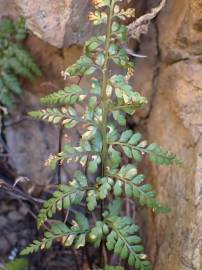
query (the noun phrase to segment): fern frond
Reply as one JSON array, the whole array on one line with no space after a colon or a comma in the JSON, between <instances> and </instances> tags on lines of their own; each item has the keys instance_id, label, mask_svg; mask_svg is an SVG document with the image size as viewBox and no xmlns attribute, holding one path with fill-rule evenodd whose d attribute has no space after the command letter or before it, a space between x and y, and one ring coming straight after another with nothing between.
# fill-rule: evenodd
<instances>
[{"instance_id":1,"label":"fern frond","mask_svg":"<svg viewBox=\"0 0 202 270\"><path fill-rule=\"evenodd\" d=\"M23 253L28 254L38 249L49 248L56 239L66 246L76 248L83 247L87 241L91 243L96 247L102 247L101 260L105 256L103 247L106 243L107 250L114 253L136 270L150 270L152 267L145 254L141 239L138 233L139 227L133 223L129 217L121 217L122 210L121 196L131 197L140 203L158 212L167 212L168 210L159 203L151 185L144 183L144 175L138 175L135 165L131 164L122 166L122 155L140 162L145 154L148 154L151 160L158 164L171 164L178 163L177 157L172 153L162 150L159 146L154 144L148 145L146 141L142 140L142 135L129 130L122 132L111 123L111 115L120 126L125 126L127 114L132 115L148 101L127 83L134 73L134 62L128 54L129 52L123 45L127 43L127 27L119 22L134 16L134 9L123 10L120 5L123 0L93 0L96 10L89 13L89 20L95 25L106 24L106 35L94 37L87 41L84 48L84 55L64 72L64 76L77 76L81 77L91 75L96 71L101 73L100 79L92 78L91 87L88 93L74 84L43 98L41 102L49 104L68 104L64 109L52 108L30 113L31 116L56 124L60 122L67 128L73 127L78 123L82 123L82 132L79 145L74 146L73 142L64 145L62 152L50 157L47 163L54 168L66 162L76 162L81 164L86 175L90 175L90 181L95 182L92 186L88 185L87 179L81 172L77 173L72 181L66 185L60 185L49 200L45 203L39 214L38 223L38 228L57 212L63 209L71 210L71 215L67 215L67 224L73 224L69 228L63 223L51 228L45 235L41 242L35 242ZM93 219L87 218L80 213L76 213L75 220L71 220L76 211L73 207L81 203L85 197L87 209L92 212ZM80 116L72 106L86 98L84 113ZM127 69L127 75L116 74L110 66L114 63ZM102 270L123 270L122 266L101 265ZM6 52L8 58L22 63L21 59L16 57L9 48ZM8 67L9 63L0 60L0 66ZM99 213L100 221L96 220Z\"/></svg>"},{"instance_id":2,"label":"fern frond","mask_svg":"<svg viewBox=\"0 0 202 270\"><path fill-rule=\"evenodd\" d=\"M24 66L17 58L13 57L7 60L7 62L8 68L17 74L30 80L31 81L33 81L35 78L31 71Z\"/></svg>"},{"instance_id":3,"label":"fern frond","mask_svg":"<svg viewBox=\"0 0 202 270\"><path fill-rule=\"evenodd\" d=\"M114 184L114 182L112 178L108 177L104 177L102 178L97 178L96 181L96 186L97 198L99 198L101 200L107 199L105 198L107 197L109 192L111 191Z\"/></svg>"},{"instance_id":4,"label":"fern frond","mask_svg":"<svg viewBox=\"0 0 202 270\"><path fill-rule=\"evenodd\" d=\"M113 142L110 144L114 145L118 145L120 146L127 157L132 158L137 161L141 160L144 154L148 154L151 161L155 162L154 163L162 165L181 164L181 161L177 158L176 154L170 152L162 149L158 145L153 143L148 146L146 141L142 141L142 135L139 133L135 133L134 134L132 130L125 130L121 135L118 141Z\"/></svg>"},{"instance_id":5,"label":"fern frond","mask_svg":"<svg viewBox=\"0 0 202 270\"><path fill-rule=\"evenodd\" d=\"M21 41L25 40L27 36L26 23L25 18L21 17L15 24L15 33L16 31L15 37L17 41Z\"/></svg>"},{"instance_id":6,"label":"fern frond","mask_svg":"<svg viewBox=\"0 0 202 270\"><path fill-rule=\"evenodd\" d=\"M95 190L90 190L89 192L88 190L86 197L87 207L89 211L91 211L95 210L95 209L97 206L97 195Z\"/></svg>"},{"instance_id":7,"label":"fern frond","mask_svg":"<svg viewBox=\"0 0 202 270\"><path fill-rule=\"evenodd\" d=\"M101 221L97 221L94 227L90 229L92 230L90 231L88 236L90 241L95 247L99 247L104 237L109 233L109 229L107 225L105 225L107 224Z\"/></svg>"},{"instance_id":8,"label":"fern frond","mask_svg":"<svg viewBox=\"0 0 202 270\"><path fill-rule=\"evenodd\" d=\"M86 42L84 47L84 51L87 56L90 57L91 57L93 53L95 53L98 49L99 48L102 46L103 47L105 40L105 36L96 36L91 38L87 41Z\"/></svg>"},{"instance_id":9,"label":"fern frond","mask_svg":"<svg viewBox=\"0 0 202 270\"><path fill-rule=\"evenodd\" d=\"M41 72L35 63L32 57L26 49L21 45L21 41L25 39L26 37L25 21L22 19L15 23L9 19L2 19L0 22L0 56L1 54L0 65L1 73L0 78L1 82L0 84L0 88L2 92L0 96L0 102L7 107L11 107L13 104L13 94L18 96L22 94L22 90L19 79L21 76L30 79L28 80L33 80L36 76L40 76Z\"/></svg>"},{"instance_id":10,"label":"fern frond","mask_svg":"<svg viewBox=\"0 0 202 270\"><path fill-rule=\"evenodd\" d=\"M124 76L122 75L113 75L110 80L109 83L109 85L113 88L118 101L118 105L111 109L113 110L122 109L122 110L127 112L127 106L124 107L123 105L133 105L138 108L142 106L147 103L147 102L146 98L142 96L137 92L135 92L133 88L127 82Z\"/></svg>"},{"instance_id":11,"label":"fern frond","mask_svg":"<svg viewBox=\"0 0 202 270\"><path fill-rule=\"evenodd\" d=\"M16 58L23 66L29 70L36 76L41 76L42 74L40 70L37 65L36 65L32 56L24 49L22 45L14 44L13 45L12 43L11 48L13 51L13 53Z\"/></svg>"},{"instance_id":12,"label":"fern frond","mask_svg":"<svg viewBox=\"0 0 202 270\"><path fill-rule=\"evenodd\" d=\"M2 72L1 77L2 75L2 80L5 86L6 87L12 92L17 95L20 95L22 93L22 89L21 89L19 81L15 75L11 73Z\"/></svg>"},{"instance_id":13,"label":"fern frond","mask_svg":"<svg viewBox=\"0 0 202 270\"><path fill-rule=\"evenodd\" d=\"M63 209L68 209L71 205L75 205L81 203L86 190L92 189L87 186L87 180L85 176L79 171L76 171L74 180L69 183L69 185L59 185L57 189L53 194L53 197L46 201L43 206L39 213L37 221L38 228L42 226L47 219L52 217L57 211L61 211Z\"/></svg>"},{"instance_id":14,"label":"fern frond","mask_svg":"<svg viewBox=\"0 0 202 270\"><path fill-rule=\"evenodd\" d=\"M173 153L169 151L162 149L158 144L154 143L153 143L148 146L148 147L141 151L145 151L145 153L149 154L150 160L155 163L157 164L164 165L169 165L173 164L180 165L182 164L182 160L179 159L176 154Z\"/></svg>"},{"instance_id":15,"label":"fern frond","mask_svg":"<svg viewBox=\"0 0 202 270\"><path fill-rule=\"evenodd\" d=\"M50 230L51 231L46 231L44 234L44 238L40 241L38 241L34 240L32 244L31 244L27 247L21 252L21 255L28 255L40 250L47 249L49 249L52 245L54 240L59 240L63 246L67 247L74 246L74 248L78 249L81 247L85 246L86 240L86 236L89 230L88 222L87 221L86 218L81 214L80 214L76 216L76 222L70 228L64 224L65 223L60 222L53 224ZM85 218L86 225L84 228L83 223L80 227L81 219L82 217L82 222L84 221L83 219Z\"/></svg>"},{"instance_id":16,"label":"fern frond","mask_svg":"<svg viewBox=\"0 0 202 270\"><path fill-rule=\"evenodd\" d=\"M120 196L125 192L126 196L131 197L137 198L140 204L140 205L144 206L145 205L150 208L157 212L161 213L165 213L169 212L169 208L163 205L156 200L156 194L157 193L152 190L152 186L149 184L143 184L144 179L144 175L137 175L137 171L136 167L132 164L127 164L129 165L122 166L122 168L118 171L111 172L111 174L109 170L109 176L113 179L115 179L115 183L113 187L114 195L119 197Z\"/></svg>"},{"instance_id":17,"label":"fern frond","mask_svg":"<svg viewBox=\"0 0 202 270\"><path fill-rule=\"evenodd\" d=\"M13 106L13 97L11 93L4 85L0 85L0 102L4 105L9 108Z\"/></svg>"},{"instance_id":18,"label":"fern frond","mask_svg":"<svg viewBox=\"0 0 202 270\"><path fill-rule=\"evenodd\" d=\"M108 225L111 230L107 237L107 241L106 246L109 251L114 251L114 253L122 259L127 260L129 265L134 267L138 270L139 269L144 270L148 270L152 269L150 262L146 260L146 256L147 255L143 254L144 250L143 246L141 244L141 238L137 234L139 227L133 224L131 219L127 217L119 217L113 216L115 217L109 217L105 219L106 224Z\"/></svg>"},{"instance_id":19,"label":"fern frond","mask_svg":"<svg viewBox=\"0 0 202 270\"><path fill-rule=\"evenodd\" d=\"M81 76L90 75L96 71L96 67L93 62L92 59L87 56L84 55L73 65L67 68L65 72L64 71L64 76Z\"/></svg>"},{"instance_id":20,"label":"fern frond","mask_svg":"<svg viewBox=\"0 0 202 270\"><path fill-rule=\"evenodd\" d=\"M51 123L56 124L57 124L61 122L67 128L71 128L75 126L80 122L82 122L82 119L79 118L76 111L71 107L67 108L62 108L61 110L56 108L50 108L44 109L40 111L34 111L29 113L30 116L37 119L45 120Z\"/></svg>"},{"instance_id":21,"label":"fern frond","mask_svg":"<svg viewBox=\"0 0 202 270\"><path fill-rule=\"evenodd\" d=\"M33 253L39 251L41 247L43 242L37 241L39 240L34 240L32 244L29 244L26 248L22 250L20 254L21 256L25 256Z\"/></svg>"},{"instance_id":22,"label":"fern frond","mask_svg":"<svg viewBox=\"0 0 202 270\"><path fill-rule=\"evenodd\" d=\"M64 90L60 90L42 98L41 101L42 103L49 104L68 104L72 105L81 101L85 99L87 95L87 94L86 90L84 90L77 85L72 85L68 87L63 88L65 89Z\"/></svg>"},{"instance_id":23,"label":"fern frond","mask_svg":"<svg viewBox=\"0 0 202 270\"><path fill-rule=\"evenodd\" d=\"M2 19L0 22L0 39L8 39L13 35L15 34L15 28L13 22L9 19Z\"/></svg>"},{"instance_id":24,"label":"fern frond","mask_svg":"<svg viewBox=\"0 0 202 270\"><path fill-rule=\"evenodd\" d=\"M54 156L52 154L50 157L47 162L47 165L51 166L52 169L56 169L55 168L58 163L61 165L66 161L68 163L73 161L74 162L79 162L84 168L87 164L88 171L93 174L97 169L99 164L101 163L100 154L97 150L94 150L93 146L87 141L83 141L81 145L77 147L72 147L71 145L67 144L64 145L63 151Z\"/></svg>"}]
</instances>

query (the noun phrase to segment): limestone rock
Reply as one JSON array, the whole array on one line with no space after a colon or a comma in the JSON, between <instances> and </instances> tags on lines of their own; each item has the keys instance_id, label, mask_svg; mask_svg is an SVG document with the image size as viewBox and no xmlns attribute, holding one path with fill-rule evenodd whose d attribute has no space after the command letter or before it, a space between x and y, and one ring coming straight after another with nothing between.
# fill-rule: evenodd
<instances>
[{"instance_id":1,"label":"limestone rock","mask_svg":"<svg viewBox=\"0 0 202 270\"><path fill-rule=\"evenodd\" d=\"M25 17L27 24L28 29L36 35L42 39L50 44L59 48L63 47L67 47L71 45L77 44L83 44L85 41L95 30L87 19L88 13L90 9L91 4L89 0L56 0L45 0L41 1L27 0L10 0L8 1L0 0L0 5L1 15L9 15L14 17L21 16Z\"/></svg>"}]
</instances>

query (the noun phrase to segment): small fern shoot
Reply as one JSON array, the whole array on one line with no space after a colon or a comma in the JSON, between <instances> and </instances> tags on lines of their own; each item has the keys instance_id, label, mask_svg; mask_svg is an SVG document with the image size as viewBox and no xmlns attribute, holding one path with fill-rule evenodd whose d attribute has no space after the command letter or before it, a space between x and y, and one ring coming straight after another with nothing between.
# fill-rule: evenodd
<instances>
[{"instance_id":1,"label":"small fern shoot","mask_svg":"<svg viewBox=\"0 0 202 270\"><path fill-rule=\"evenodd\" d=\"M0 22L0 78L0 103L7 107L13 106L14 96L20 96L22 93L22 89L21 84L19 79L22 77L26 78L29 80L34 80L36 77L41 75L41 72L34 60L30 54L23 45L22 43L26 38L27 34L25 26L25 21L21 18L19 21L15 22L9 19L2 19Z\"/></svg>"}]
</instances>

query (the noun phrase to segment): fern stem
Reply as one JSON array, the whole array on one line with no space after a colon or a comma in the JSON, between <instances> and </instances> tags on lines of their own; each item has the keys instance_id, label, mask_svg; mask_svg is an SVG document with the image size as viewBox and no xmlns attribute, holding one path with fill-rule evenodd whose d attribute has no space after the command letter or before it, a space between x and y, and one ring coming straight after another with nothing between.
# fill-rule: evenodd
<instances>
[{"instance_id":1,"label":"fern stem","mask_svg":"<svg viewBox=\"0 0 202 270\"><path fill-rule=\"evenodd\" d=\"M110 38L111 34L112 19L113 13L113 3L112 6L110 8L110 12L108 18L107 26L107 30L105 46L105 60L103 68L103 72L102 85L101 94L102 114L102 141L103 145L101 157L102 159L102 176L105 176L105 169L107 150L107 120L108 112L107 95L106 91L107 87L108 75L109 55Z\"/></svg>"},{"instance_id":2,"label":"fern stem","mask_svg":"<svg viewBox=\"0 0 202 270\"><path fill-rule=\"evenodd\" d=\"M102 150L101 155L102 173L102 177L104 177L106 173L106 169L107 149L108 144L107 141L107 117L109 112L107 100L107 91L108 74L109 58L109 54L110 40L111 34L112 22L114 6L113 0L112 0L107 21L107 27L105 45L105 59L102 72L103 74L102 81L101 96L102 116ZM104 257L104 245L102 241L101 246L101 267L104 268L104 265L108 263L104 260L106 260ZM105 201L101 202L101 209L100 216L101 220L103 219L102 214L104 210L104 202Z\"/></svg>"},{"instance_id":3,"label":"fern stem","mask_svg":"<svg viewBox=\"0 0 202 270\"><path fill-rule=\"evenodd\" d=\"M62 150L63 136L63 127L61 124L59 128L58 148L58 152L59 154ZM62 166L61 166L59 161L58 160L57 169L57 176L58 184L59 186L62 182L61 172Z\"/></svg>"}]
</instances>

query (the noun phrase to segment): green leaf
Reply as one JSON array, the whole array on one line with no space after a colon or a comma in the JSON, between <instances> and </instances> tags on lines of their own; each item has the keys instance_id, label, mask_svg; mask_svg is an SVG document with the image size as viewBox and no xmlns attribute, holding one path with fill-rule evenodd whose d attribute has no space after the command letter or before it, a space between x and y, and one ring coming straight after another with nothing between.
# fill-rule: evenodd
<instances>
[{"instance_id":1,"label":"green leaf","mask_svg":"<svg viewBox=\"0 0 202 270\"><path fill-rule=\"evenodd\" d=\"M130 114L134 113L137 108L141 108L143 105L147 103L147 101L145 97L143 97L130 86L123 75L114 75L110 78L109 83L109 85L113 88L117 99L117 103L112 107L112 111L119 111L121 110L125 112Z\"/></svg>"},{"instance_id":2,"label":"green leaf","mask_svg":"<svg viewBox=\"0 0 202 270\"><path fill-rule=\"evenodd\" d=\"M23 258L18 258L14 260L6 263L5 264L7 270L28 270L28 260ZM0 268L1 270L5 270L2 268Z\"/></svg>"},{"instance_id":3,"label":"green leaf","mask_svg":"<svg viewBox=\"0 0 202 270\"><path fill-rule=\"evenodd\" d=\"M41 76L42 74L39 68L34 61L33 57L26 50L22 45L17 44L13 44L11 45L12 47L13 53L16 58L25 68L29 69L33 76Z\"/></svg>"},{"instance_id":4,"label":"green leaf","mask_svg":"<svg viewBox=\"0 0 202 270\"><path fill-rule=\"evenodd\" d=\"M97 221L95 225L96 226L92 228L88 236L90 241L95 247L99 247L103 238L105 237L105 235L109 233L108 227L105 223L101 221Z\"/></svg>"},{"instance_id":5,"label":"green leaf","mask_svg":"<svg viewBox=\"0 0 202 270\"><path fill-rule=\"evenodd\" d=\"M104 45L105 40L105 36L96 36L91 38L87 41L86 42L84 48L84 53L88 56L92 56L92 53L96 52L99 47L103 45Z\"/></svg>"},{"instance_id":6,"label":"green leaf","mask_svg":"<svg viewBox=\"0 0 202 270\"><path fill-rule=\"evenodd\" d=\"M11 73L10 74L8 73L3 72L2 75L2 80L5 86L9 89L10 89L10 91L17 95L20 95L22 93L22 89L21 89L19 81L16 76Z\"/></svg>"},{"instance_id":7,"label":"green leaf","mask_svg":"<svg viewBox=\"0 0 202 270\"><path fill-rule=\"evenodd\" d=\"M78 117L78 116L74 108L71 107L67 108L63 108L60 110L56 108L52 108L44 109L40 111L37 111L29 112L29 116L34 117L32 118L44 120L54 124L57 124L61 122L65 127L66 128L72 128L76 126L79 122L82 122L82 119Z\"/></svg>"},{"instance_id":8,"label":"green leaf","mask_svg":"<svg viewBox=\"0 0 202 270\"><path fill-rule=\"evenodd\" d=\"M94 190L90 190L89 192L88 190L86 201L87 199L87 206L89 211L93 211L97 206L96 192Z\"/></svg>"},{"instance_id":9,"label":"green leaf","mask_svg":"<svg viewBox=\"0 0 202 270\"><path fill-rule=\"evenodd\" d=\"M101 178L97 178L96 181L97 186L96 184L97 197L101 200L105 199L108 195L108 194L111 190L114 183L113 179L112 179L109 177L105 177Z\"/></svg>"},{"instance_id":10,"label":"green leaf","mask_svg":"<svg viewBox=\"0 0 202 270\"><path fill-rule=\"evenodd\" d=\"M95 72L96 68L96 67L93 66L93 62L92 62L91 58L88 57L84 55L73 65L67 68L65 72L64 73L65 76L74 76L78 75L79 76L90 75Z\"/></svg>"},{"instance_id":11,"label":"green leaf","mask_svg":"<svg viewBox=\"0 0 202 270\"><path fill-rule=\"evenodd\" d=\"M109 150L109 154L110 156L108 162L109 167L111 168L115 167L115 168L119 166L121 162L121 156L120 152L117 151L110 146L108 152Z\"/></svg>"},{"instance_id":12,"label":"green leaf","mask_svg":"<svg viewBox=\"0 0 202 270\"><path fill-rule=\"evenodd\" d=\"M84 90L77 85L73 85L64 88L64 90L60 90L42 98L41 101L42 103L49 104L67 104L72 105L79 102L84 100L85 99L87 94L86 90Z\"/></svg>"},{"instance_id":13,"label":"green leaf","mask_svg":"<svg viewBox=\"0 0 202 270\"><path fill-rule=\"evenodd\" d=\"M85 246L86 242L86 234L82 234L80 235L79 235L75 241L74 245L75 249L78 249Z\"/></svg>"},{"instance_id":14,"label":"green leaf","mask_svg":"<svg viewBox=\"0 0 202 270\"><path fill-rule=\"evenodd\" d=\"M103 53L98 53L96 58L95 63L101 67L103 67L105 59L105 57Z\"/></svg>"},{"instance_id":15,"label":"green leaf","mask_svg":"<svg viewBox=\"0 0 202 270\"><path fill-rule=\"evenodd\" d=\"M146 153L148 153L151 161L157 164L164 165L173 165L171 164L181 165L182 163L182 161L178 159L176 155L175 154L168 151L164 150L159 146L156 144L154 143L150 145L145 149Z\"/></svg>"},{"instance_id":16,"label":"green leaf","mask_svg":"<svg viewBox=\"0 0 202 270\"><path fill-rule=\"evenodd\" d=\"M41 72L31 55L22 44L22 41L26 38L26 34L25 23L24 19L14 22L11 20L2 18L0 22L0 67L1 71L0 80L0 100L1 104L7 107L11 108L14 103L14 97L19 97L22 93L22 88L20 80L21 76L22 77L32 80L41 75Z\"/></svg>"},{"instance_id":17,"label":"green leaf","mask_svg":"<svg viewBox=\"0 0 202 270\"><path fill-rule=\"evenodd\" d=\"M89 223L87 217L85 217L82 213L76 212L76 218L75 216L76 221L78 224L80 229L85 231L86 230L90 229L89 228Z\"/></svg>"},{"instance_id":18,"label":"green leaf","mask_svg":"<svg viewBox=\"0 0 202 270\"><path fill-rule=\"evenodd\" d=\"M124 270L124 268L120 266L112 266L106 265L108 266L105 266L104 270Z\"/></svg>"},{"instance_id":19,"label":"green leaf","mask_svg":"<svg viewBox=\"0 0 202 270\"><path fill-rule=\"evenodd\" d=\"M83 198L85 190L87 186L87 182L85 176L83 176L81 172L77 172L76 174L75 172L75 179L67 185L59 185L51 198L45 202L42 208L39 213L38 218L37 225L38 223L38 228L42 226L47 219L52 217L57 211L61 211L63 209L68 209L71 205L75 205L80 204Z\"/></svg>"},{"instance_id":20,"label":"green leaf","mask_svg":"<svg viewBox=\"0 0 202 270\"><path fill-rule=\"evenodd\" d=\"M98 168L98 166L101 162L100 156L96 155L94 155L93 154L92 159L93 160L89 161L88 166L88 173L93 173L97 172Z\"/></svg>"},{"instance_id":21,"label":"green leaf","mask_svg":"<svg viewBox=\"0 0 202 270\"><path fill-rule=\"evenodd\" d=\"M116 111L114 111L112 112L114 120L116 120L120 126L126 126L126 120L125 116L122 112Z\"/></svg>"},{"instance_id":22,"label":"green leaf","mask_svg":"<svg viewBox=\"0 0 202 270\"><path fill-rule=\"evenodd\" d=\"M143 250L143 248L139 243L141 242L141 238L137 235L137 226L133 224L132 223L131 219L127 217L121 217L115 216L111 217L109 216L104 220L111 230L107 237L107 241L106 245L108 250L110 251L114 251L115 254L121 258L127 260L129 265L132 266L136 267L136 269L145 270L149 270L151 269L151 265L146 259L145 261L146 256L142 254Z\"/></svg>"},{"instance_id":23,"label":"green leaf","mask_svg":"<svg viewBox=\"0 0 202 270\"><path fill-rule=\"evenodd\" d=\"M110 216L118 216L120 214L122 207L122 201L119 199L115 199L117 200L113 200L111 204L110 202L108 209L109 207L109 212Z\"/></svg>"},{"instance_id":24,"label":"green leaf","mask_svg":"<svg viewBox=\"0 0 202 270\"><path fill-rule=\"evenodd\" d=\"M129 165L122 166L120 170L110 171L109 169L109 176L114 179L116 180L113 189L115 197L116 196L121 196L123 192L124 191L126 195L130 197L137 198L139 201L140 205L144 206L145 205L158 213L167 213L169 212L169 208L163 205L156 200L156 193L152 190L152 186L149 184L143 184L144 179L144 175L137 175L137 170L135 166L131 164L127 164Z\"/></svg>"},{"instance_id":25,"label":"green leaf","mask_svg":"<svg viewBox=\"0 0 202 270\"><path fill-rule=\"evenodd\" d=\"M115 38L119 39L120 41L120 43L126 43L127 41L127 37L128 39L127 35L128 31L126 26L124 25L119 24L118 22L114 21L112 24L112 31L113 31L112 35L116 37Z\"/></svg>"},{"instance_id":26,"label":"green leaf","mask_svg":"<svg viewBox=\"0 0 202 270\"><path fill-rule=\"evenodd\" d=\"M135 133L134 134L132 130L125 130L121 135L118 141L111 142L111 145L119 145L123 150L127 157L132 158L137 161L141 161L142 157L144 154L148 154L151 161L157 164L164 165L170 165L175 164L180 165L182 162L178 159L176 155L168 151L164 150L156 144L155 143L151 144L148 146L146 141L141 141L142 137L143 136L139 133Z\"/></svg>"},{"instance_id":27,"label":"green leaf","mask_svg":"<svg viewBox=\"0 0 202 270\"><path fill-rule=\"evenodd\" d=\"M93 12L90 12L89 16L89 20L92 21L93 24L95 25L99 25L107 22L107 14L104 12L102 12L98 10L97 10Z\"/></svg>"}]
</instances>

